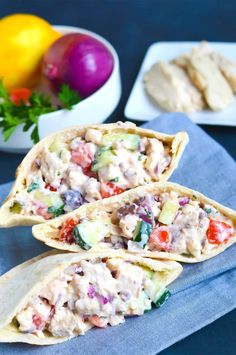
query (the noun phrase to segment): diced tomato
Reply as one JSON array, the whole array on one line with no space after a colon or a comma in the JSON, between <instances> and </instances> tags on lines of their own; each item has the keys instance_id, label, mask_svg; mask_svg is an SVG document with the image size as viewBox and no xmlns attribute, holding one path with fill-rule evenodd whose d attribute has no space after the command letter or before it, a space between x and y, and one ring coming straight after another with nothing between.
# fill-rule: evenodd
<instances>
[{"instance_id":1,"label":"diced tomato","mask_svg":"<svg viewBox=\"0 0 236 355\"><path fill-rule=\"evenodd\" d=\"M234 232L234 230L232 226L225 222L217 220L211 219L210 218L209 226L207 232L207 236L209 243L214 244L221 244L226 242L233 236Z\"/></svg>"},{"instance_id":2,"label":"diced tomato","mask_svg":"<svg viewBox=\"0 0 236 355\"><path fill-rule=\"evenodd\" d=\"M167 251L170 249L171 237L168 231L168 227L164 226L158 226L154 228L149 238L149 245L155 249L156 247L159 251L161 249Z\"/></svg>"},{"instance_id":3,"label":"diced tomato","mask_svg":"<svg viewBox=\"0 0 236 355\"><path fill-rule=\"evenodd\" d=\"M101 190L101 194L102 198L106 198L123 193L126 190L118 186L111 182L107 182L109 183L102 183Z\"/></svg>"},{"instance_id":4,"label":"diced tomato","mask_svg":"<svg viewBox=\"0 0 236 355\"><path fill-rule=\"evenodd\" d=\"M81 143L76 149L72 150L71 154L72 156L72 161L77 164L81 166L83 168L87 168L91 167L93 159L93 155L89 146L87 143Z\"/></svg>"},{"instance_id":5,"label":"diced tomato","mask_svg":"<svg viewBox=\"0 0 236 355\"><path fill-rule=\"evenodd\" d=\"M97 172L95 172L91 171L92 166L92 162L91 165L86 168L82 168L83 172L85 175L90 177L97 178L98 176L97 177Z\"/></svg>"},{"instance_id":6,"label":"diced tomato","mask_svg":"<svg viewBox=\"0 0 236 355\"><path fill-rule=\"evenodd\" d=\"M33 323L35 326L36 330L42 330L45 326L45 322L39 314L34 314L32 318L33 322Z\"/></svg>"},{"instance_id":7,"label":"diced tomato","mask_svg":"<svg viewBox=\"0 0 236 355\"><path fill-rule=\"evenodd\" d=\"M60 229L59 238L60 240L66 242L71 243L75 240L74 239L72 232L74 228L78 223L79 222L77 218L68 218L64 223L61 230Z\"/></svg>"},{"instance_id":8,"label":"diced tomato","mask_svg":"<svg viewBox=\"0 0 236 355\"><path fill-rule=\"evenodd\" d=\"M12 89L9 94L10 98L10 99L15 105L19 106L22 102L26 104L29 104L29 99L32 94L32 90L28 88L15 88L17 89Z\"/></svg>"},{"instance_id":9,"label":"diced tomato","mask_svg":"<svg viewBox=\"0 0 236 355\"><path fill-rule=\"evenodd\" d=\"M89 319L90 322L94 325L101 328L106 328L108 323L107 319L102 318L96 315L92 316L90 316Z\"/></svg>"},{"instance_id":10,"label":"diced tomato","mask_svg":"<svg viewBox=\"0 0 236 355\"><path fill-rule=\"evenodd\" d=\"M57 190L58 189L54 187L48 183L46 183L45 186L45 188L50 190L51 191L56 192Z\"/></svg>"}]
</instances>

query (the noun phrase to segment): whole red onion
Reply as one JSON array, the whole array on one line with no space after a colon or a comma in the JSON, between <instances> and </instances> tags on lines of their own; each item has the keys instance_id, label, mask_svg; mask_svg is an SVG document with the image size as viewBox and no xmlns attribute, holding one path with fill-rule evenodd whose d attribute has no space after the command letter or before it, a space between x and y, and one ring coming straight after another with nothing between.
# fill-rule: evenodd
<instances>
[{"instance_id":1,"label":"whole red onion","mask_svg":"<svg viewBox=\"0 0 236 355\"><path fill-rule=\"evenodd\" d=\"M80 96L85 97L89 96L101 87L107 80L111 74L113 69L113 56L104 44L89 35L77 33L71 33L61 37L52 44L44 56L42 68L43 74L54 86L55 90L58 90L63 83L68 85L72 89L78 92Z\"/></svg>"}]
</instances>

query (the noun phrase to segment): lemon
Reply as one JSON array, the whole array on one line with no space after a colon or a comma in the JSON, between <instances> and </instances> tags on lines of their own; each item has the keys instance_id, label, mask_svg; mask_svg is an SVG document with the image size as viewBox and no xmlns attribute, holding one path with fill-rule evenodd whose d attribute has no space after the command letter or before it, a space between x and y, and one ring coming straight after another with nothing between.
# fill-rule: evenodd
<instances>
[{"instance_id":1,"label":"lemon","mask_svg":"<svg viewBox=\"0 0 236 355\"><path fill-rule=\"evenodd\" d=\"M28 14L15 14L5 17L0 20L0 36L1 40L0 51L0 77L3 81L4 85L9 89L18 87L31 86L38 82L40 75L40 65L44 54L50 45L61 35L53 29L51 25L40 17Z\"/></svg>"}]
</instances>

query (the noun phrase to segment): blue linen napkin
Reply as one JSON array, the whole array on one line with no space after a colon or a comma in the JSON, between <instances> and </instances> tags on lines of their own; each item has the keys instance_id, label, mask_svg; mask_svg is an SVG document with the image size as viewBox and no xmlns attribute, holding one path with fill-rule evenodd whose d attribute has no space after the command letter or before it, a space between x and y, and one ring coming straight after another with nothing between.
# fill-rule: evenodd
<instances>
[{"instance_id":1,"label":"blue linen napkin","mask_svg":"<svg viewBox=\"0 0 236 355\"><path fill-rule=\"evenodd\" d=\"M22 350L27 354L63 354L68 355L72 353L109 355L114 354L128 354L147 355L155 354L208 324L230 311L236 307L236 270L235 245L222 254L208 261L192 265L184 265L184 270L182 274L170 287L172 296L165 305L159 309L155 309L139 317L127 319L125 323L116 327L110 327L105 330L94 329L82 336L63 344L43 348L31 346L24 344L0 344L0 354L16 354ZM222 203L232 208L236 208L236 186L235 182L236 170L236 164L224 149L192 122L184 114L165 114L143 126L149 128L167 133L175 133L180 130L186 130L191 138L177 170L170 180L200 191ZM31 229L26 227L5 229L0 230L0 273L4 272L13 266L48 249L43 244L31 237ZM10 190L10 184L0 185L0 203Z\"/></svg>"}]
</instances>

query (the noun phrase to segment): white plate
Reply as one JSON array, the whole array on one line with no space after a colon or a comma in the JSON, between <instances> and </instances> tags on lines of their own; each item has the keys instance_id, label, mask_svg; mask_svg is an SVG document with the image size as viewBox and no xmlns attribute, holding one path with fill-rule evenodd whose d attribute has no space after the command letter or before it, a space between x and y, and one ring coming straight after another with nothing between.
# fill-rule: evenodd
<instances>
[{"instance_id":1,"label":"white plate","mask_svg":"<svg viewBox=\"0 0 236 355\"><path fill-rule=\"evenodd\" d=\"M140 120L145 121L154 119L164 111L153 103L145 92L143 82L143 74L156 62L162 60L169 61L189 50L193 47L198 45L200 42L159 42L150 46L145 56L140 70L132 90L125 108L125 116L129 119ZM193 113L188 115L193 122L201 124L217 125L232 126L236 126L236 96L232 105L225 109L219 112L215 112L208 110ZM228 58L236 63L236 44L230 43L210 42L210 44L214 49L223 54Z\"/></svg>"}]
</instances>

